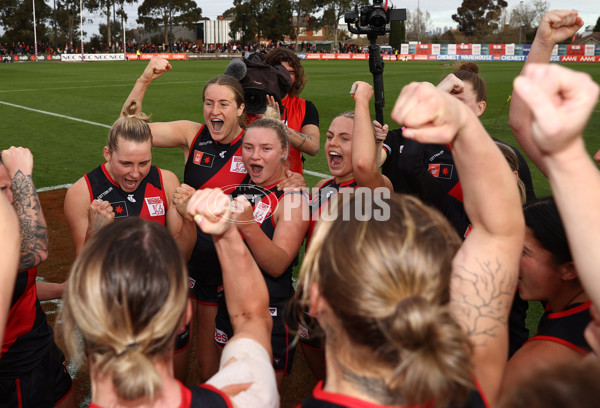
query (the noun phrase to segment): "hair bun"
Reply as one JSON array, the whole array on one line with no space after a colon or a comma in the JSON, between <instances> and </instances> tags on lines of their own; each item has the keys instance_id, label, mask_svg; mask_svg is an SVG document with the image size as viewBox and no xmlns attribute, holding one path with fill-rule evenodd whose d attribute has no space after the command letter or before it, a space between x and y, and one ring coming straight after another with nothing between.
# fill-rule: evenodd
<instances>
[{"instance_id":1,"label":"hair bun","mask_svg":"<svg viewBox=\"0 0 600 408\"><path fill-rule=\"evenodd\" d=\"M457 70L458 71L467 71L472 72L476 74L478 74L479 70L478 65L472 62L467 62L462 64L461 64Z\"/></svg>"}]
</instances>

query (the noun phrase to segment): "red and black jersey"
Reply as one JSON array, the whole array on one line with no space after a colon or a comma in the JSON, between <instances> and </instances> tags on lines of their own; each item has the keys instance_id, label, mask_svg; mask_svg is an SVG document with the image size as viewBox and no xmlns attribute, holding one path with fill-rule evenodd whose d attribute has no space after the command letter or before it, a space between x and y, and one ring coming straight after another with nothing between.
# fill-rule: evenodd
<instances>
[{"instance_id":1,"label":"red and black jersey","mask_svg":"<svg viewBox=\"0 0 600 408\"><path fill-rule=\"evenodd\" d=\"M233 408L233 404L226 394L211 385L205 384L195 387L187 387L180 383L181 397L181 403L178 408ZM101 406L91 403L88 408L102 408Z\"/></svg>"},{"instance_id":2,"label":"red and black jersey","mask_svg":"<svg viewBox=\"0 0 600 408\"><path fill-rule=\"evenodd\" d=\"M340 190L347 189L354 190L357 186L357 181L354 179L337 184L334 177L331 179L326 181L313 196L310 206L311 214L311 220L307 234L306 248L308 248L309 243L315 226L320 217L322 211L328 203L332 196L336 195Z\"/></svg>"},{"instance_id":3,"label":"red and black jersey","mask_svg":"<svg viewBox=\"0 0 600 408\"><path fill-rule=\"evenodd\" d=\"M190 149L189 156L185 165L184 178L185 183L196 189L207 188L220 188L228 195L243 182L247 174L242 158L241 147L244 130L229 144L222 144L214 141L207 126L203 125L195 137ZM194 285L206 285L210 286L223 284L220 266L213 241L211 236L204 233L197 227L197 240L191 257L188 263L188 270L194 281Z\"/></svg>"},{"instance_id":4,"label":"red and black jersey","mask_svg":"<svg viewBox=\"0 0 600 408\"><path fill-rule=\"evenodd\" d=\"M113 208L116 219L132 216L138 216L147 220L156 222L162 225L166 225L166 212L168 208L168 201L164 190L161 172L159 168L152 166L149 173L140 183L137 189L131 193L125 192L111 177L104 164L84 175L90 195L90 202L96 199L101 199L109 202Z\"/></svg>"},{"instance_id":5,"label":"red and black jersey","mask_svg":"<svg viewBox=\"0 0 600 408\"><path fill-rule=\"evenodd\" d=\"M231 194L234 198L243 194L253 206L253 213L254 221L258 223L261 229L269 239L273 239L276 226L273 216L282 198L287 194L302 194L297 191L279 191L276 184L264 188L250 182L248 177L248 184L242 184ZM293 294L292 275L293 262L280 277L274 277L263 272L266 281L270 299L270 304L275 304L287 300Z\"/></svg>"},{"instance_id":6,"label":"red and black jersey","mask_svg":"<svg viewBox=\"0 0 600 408\"><path fill-rule=\"evenodd\" d=\"M547 304L546 310L539 323L537 334L527 341L544 340L555 342L566 346L582 354L587 354L592 350L584 336L584 331L591 320L590 310L591 302L586 302L572 305L562 312L552 312Z\"/></svg>"},{"instance_id":7,"label":"red and black jersey","mask_svg":"<svg viewBox=\"0 0 600 408\"><path fill-rule=\"evenodd\" d=\"M313 124L319 127L319 119L318 112L313 103L296 96L292 96L288 94L282 101L284 108L283 119L285 124L290 128L299 132L301 132L302 127L309 124ZM290 145L287 159L290 165L290 170L294 172L302 174L303 170L301 151Z\"/></svg>"},{"instance_id":8,"label":"red and black jersey","mask_svg":"<svg viewBox=\"0 0 600 408\"><path fill-rule=\"evenodd\" d=\"M189 156L185 165L184 178L185 183L196 189L207 188L220 188L227 194L231 193L246 177L247 172L242 161L241 150L243 131L229 144L222 144L214 141L206 125L202 125L190 148Z\"/></svg>"},{"instance_id":9,"label":"red and black jersey","mask_svg":"<svg viewBox=\"0 0 600 408\"><path fill-rule=\"evenodd\" d=\"M35 281L37 273L37 268L33 268L25 272L20 272L17 276L6 327L4 339L2 345L2 354L0 358L0 378L13 378L29 372L36 367L48 351L53 342L52 328L47 324L46 316L37 297L37 291Z\"/></svg>"},{"instance_id":10,"label":"red and black jersey","mask_svg":"<svg viewBox=\"0 0 600 408\"><path fill-rule=\"evenodd\" d=\"M328 392L323 389L323 383L321 380L313 390L312 395L305 400L295 408L384 408L389 406L377 404L342 394ZM465 404L463 404L459 407L452 404L449 408L487 408L490 406L482 395L480 390L478 389L471 392ZM431 403L419 405L418 408L432 408L436 405L432 402ZM417 406L407 407L408 408L417 408ZM400 405L396 408L402 408Z\"/></svg>"}]
</instances>

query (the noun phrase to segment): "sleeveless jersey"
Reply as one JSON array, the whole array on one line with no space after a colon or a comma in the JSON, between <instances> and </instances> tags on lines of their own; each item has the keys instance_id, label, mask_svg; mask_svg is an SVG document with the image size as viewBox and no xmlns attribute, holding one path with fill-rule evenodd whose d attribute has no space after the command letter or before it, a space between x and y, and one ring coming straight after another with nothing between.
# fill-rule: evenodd
<instances>
[{"instance_id":1,"label":"sleeveless jersey","mask_svg":"<svg viewBox=\"0 0 600 408\"><path fill-rule=\"evenodd\" d=\"M354 179L337 184L335 181L335 177L326 181L313 196L311 203L310 202L311 220L307 234L306 247L307 249L315 226L320 217L322 211L328 203L332 196L336 195L340 190L347 189L354 190L357 186L356 180Z\"/></svg>"},{"instance_id":2,"label":"sleeveless jersey","mask_svg":"<svg viewBox=\"0 0 600 408\"><path fill-rule=\"evenodd\" d=\"M38 268L33 268L25 272L18 273L16 280L2 346L2 354L0 358L0 378L10 378L17 377L30 371L35 368L48 351L53 341L52 329L47 323L46 316L37 297L37 291L35 283Z\"/></svg>"},{"instance_id":3,"label":"sleeveless jersey","mask_svg":"<svg viewBox=\"0 0 600 408\"><path fill-rule=\"evenodd\" d=\"M584 331L591 319L590 311L591 303L592 302L588 301L583 303L572 305L562 312L552 312L547 305L546 310L539 323L539 329L536 335L535 335L527 341L544 340L555 342L566 346L582 354L587 354L592 350L584 336Z\"/></svg>"},{"instance_id":4,"label":"sleeveless jersey","mask_svg":"<svg viewBox=\"0 0 600 408\"><path fill-rule=\"evenodd\" d=\"M310 397L309 397L295 408L386 408L387 406L369 402L342 394L332 393L324 390L322 380L315 387ZM460 407L452 406L447 408L488 408L489 405L478 388L471 392L465 404ZM418 405L422 408L432 408L436 405L433 403ZM417 406L413 406L408 408L414 408ZM401 405L396 408L402 408Z\"/></svg>"},{"instance_id":5,"label":"sleeveless jersey","mask_svg":"<svg viewBox=\"0 0 600 408\"><path fill-rule=\"evenodd\" d=\"M106 169L104 162L99 167L84 175L90 195L90 202L96 199L101 199L109 202L113 208L116 219L132 216L138 216L149 221L157 222L162 225L166 225L166 212L168 208L168 201L164 189L161 172L159 168L152 166L147 176L141 181L139 185L133 193L125 192L112 178Z\"/></svg>"},{"instance_id":6,"label":"sleeveless jersey","mask_svg":"<svg viewBox=\"0 0 600 408\"><path fill-rule=\"evenodd\" d=\"M263 188L251 183L248 177L248 182L239 186L232 194L234 198L241 195L245 196L253 207L253 211L254 221L258 223L261 229L269 239L273 239L276 225L273 219L273 215L277 208L280 201L286 193L277 190L277 184ZM263 272L267 285L271 304L278 303L286 300L293 294L292 277L292 263L281 276L275 277ZM288 194L297 192L288 192Z\"/></svg>"},{"instance_id":7,"label":"sleeveless jersey","mask_svg":"<svg viewBox=\"0 0 600 408\"><path fill-rule=\"evenodd\" d=\"M189 156L185 165L184 178L185 183L196 189L207 188L220 188L227 194L231 194L236 187L245 179L247 172L242 161L241 150L243 131L229 144L222 144L214 141L206 125L202 125L191 146ZM188 270L190 274L189 288L211 286L218 286L222 284L222 278L220 266L212 238L209 234L204 234L197 226L197 240L191 257L188 263Z\"/></svg>"},{"instance_id":8,"label":"sleeveless jersey","mask_svg":"<svg viewBox=\"0 0 600 408\"><path fill-rule=\"evenodd\" d=\"M208 384L203 384L199 386L187 387L178 381L181 392L181 404L176 408L233 408L233 405L229 398L220 390ZM88 408L102 408L101 406L91 403Z\"/></svg>"},{"instance_id":9,"label":"sleeveless jersey","mask_svg":"<svg viewBox=\"0 0 600 408\"><path fill-rule=\"evenodd\" d=\"M243 131L229 144L222 144L214 141L206 125L202 125L191 146L184 172L184 183L185 183L196 189L207 188L221 188L226 194L230 194L244 179L247 173L242 161L241 150Z\"/></svg>"}]
</instances>

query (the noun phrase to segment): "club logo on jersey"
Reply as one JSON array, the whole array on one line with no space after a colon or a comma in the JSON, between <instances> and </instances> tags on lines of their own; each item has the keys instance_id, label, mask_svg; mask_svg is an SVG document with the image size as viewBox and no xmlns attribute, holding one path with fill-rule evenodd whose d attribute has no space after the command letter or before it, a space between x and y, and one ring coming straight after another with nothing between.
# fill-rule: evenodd
<instances>
[{"instance_id":1,"label":"club logo on jersey","mask_svg":"<svg viewBox=\"0 0 600 408\"><path fill-rule=\"evenodd\" d=\"M128 200L129 201L133 203L136 203L136 199L135 199L133 194L128 194L127 198Z\"/></svg>"},{"instance_id":2,"label":"club logo on jersey","mask_svg":"<svg viewBox=\"0 0 600 408\"><path fill-rule=\"evenodd\" d=\"M165 209L164 204L161 198L159 197L147 197L149 198L145 198L145 201L149 211L150 216L161 216L165 215Z\"/></svg>"},{"instance_id":3,"label":"club logo on jersey","mask_svg":"<svg viewBox=\"0 0 600 408\"><path fill-rule=\"evenodd\" d=\"M216 328L214 334L214 340L218 343L224 345L227 343L228 339L228 335L224 332Z\"/></svg>"},{"instance_id":4,"label":"club logo on jersey","mask_svg":"<svg viewBox=\"0 0 600 408\"><path fill-rule=\"evenodd\" d=\"M128 211L127 206L125 201L117 201L119 202L114 202L110 203L113 208L114 213L116 218L128 217Z\"/></svg>"},{"instance_id":5,"label":"club logo on jersey","mask_svg":"<svg viewBox=\"0 0 600 408\"><path fill-rule=\"evenodd\" d=\"M262 224L266 218L269 214L272 207L268 204L263 202L259 202L255 207L253 214L253 218L258 224Z\"/></svg>"},{"instance_id":6,"label":"club logo on jersey","mask_svg":"<svg viewBox=\"0 0 600 408\"><path fill-rule=\"evenodd\" d=\"M247 171L242 161L242 157L240 156L233 156L232 159L230 170L230 172L235 173L247 174Z\"/></svg>"},{"instance_id":7,"label":"club logo on jersey","mask_svg":"<svg viewBox=\"0 0 600 408\"><path fill-rule=\"evenodd\" d=\"M269 311L271 315L271 316L276 317L278 315L277 310L277 308L275 307L269 307Z\"/></svg>"},{"instance_id":8,"label":"club logo on jersey","mask_svg":"<svg viewBox=\"0 0 600 408\"><path fill-rule=\"evenodd\" d=\"M441 164L430 164L428 168L428 170L435 178L451 179L453 171L453 165Z\"/></svg>"},{"instance_id":9,"label":"club logo on jersey","mask_svg":"<svg viewBox=\"0 0 600 408\"><path fill-rule=\"evenodd\" d=\"M219 154L219 155L221 158L225 158L226 151L221 151Z\"/></svg>"},{"instance_id":10,"label":"club logo on jersey","mask_svg":"<svg viewBox=\"0 0 600 408\"><path fill-rule=\"evenodd\" d=\"M307 340L310 339L309 332L307 328L301 324L298 324L298 333L299 337Z\"/></svg>"},{"instance_id":11,"label":"club logo on jersey","mask_svg":"<svg viewBox=\"0 0 600 408\"><path fill-rule=\"evenodd\" d=\"M212 168L215 156L212 154L196 150L195 149L193 159L193 163L200 166Z\"/></svg>"}]
</instances>

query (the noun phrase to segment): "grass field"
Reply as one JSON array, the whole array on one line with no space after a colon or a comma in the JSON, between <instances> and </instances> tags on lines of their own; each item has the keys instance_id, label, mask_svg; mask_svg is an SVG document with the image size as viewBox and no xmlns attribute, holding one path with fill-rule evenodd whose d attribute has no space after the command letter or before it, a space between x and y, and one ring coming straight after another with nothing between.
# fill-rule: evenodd
<instances>
[{"instance_id":1,"label":"grass field","mask_svg":"<svg viewBox=\"0 0 600 408\"><path fill-rule=\"evenodd\" d=\"M146 62L129 61L125 62L71 63L20 63L0 65L0 148L16 145L27 146L33 151L36 165L34 180L38 187L54 186L73 182L103 161L101 153L109 127L116 118L124 101L137 78L144 69ZM209 79L224 72L228 61L174 61L172 70L150 86L144 101L144 111L152 116L154 122L181 119L203 122L201 98L202 87ZM309 81L302 96L314 102L319 111L322 144L329 123L336 114L354 107L348 92L353 80L373 81L366 61L304 61ZM479 71L488 84L488 108L482 119L490 134L516 146L508 125L508 106L506 102L512 88L512 81L521 68L522 63L498 62L481 62ZM436 83L454 68L452 64L439 62L386 62L384 74L386 99L385 116L390 123L389 115L395 99L402 87L411 81L428 81ZM157 149L153 158L156 165L172 170L181 177L183 173L183 157L180 149ZM597 106L586 132L590 152L595 152L600 146L600 110ZM307 157L306 169L328 174L327 166L322 151L316 157ZM570 68L587 72L600 82L600 64L567 64ZM544 178L532 168L537 195L549 194L548 185ZM307 180L309 186L315 184L318 178L309 176Z\"/></svg>"}]
</instances>

